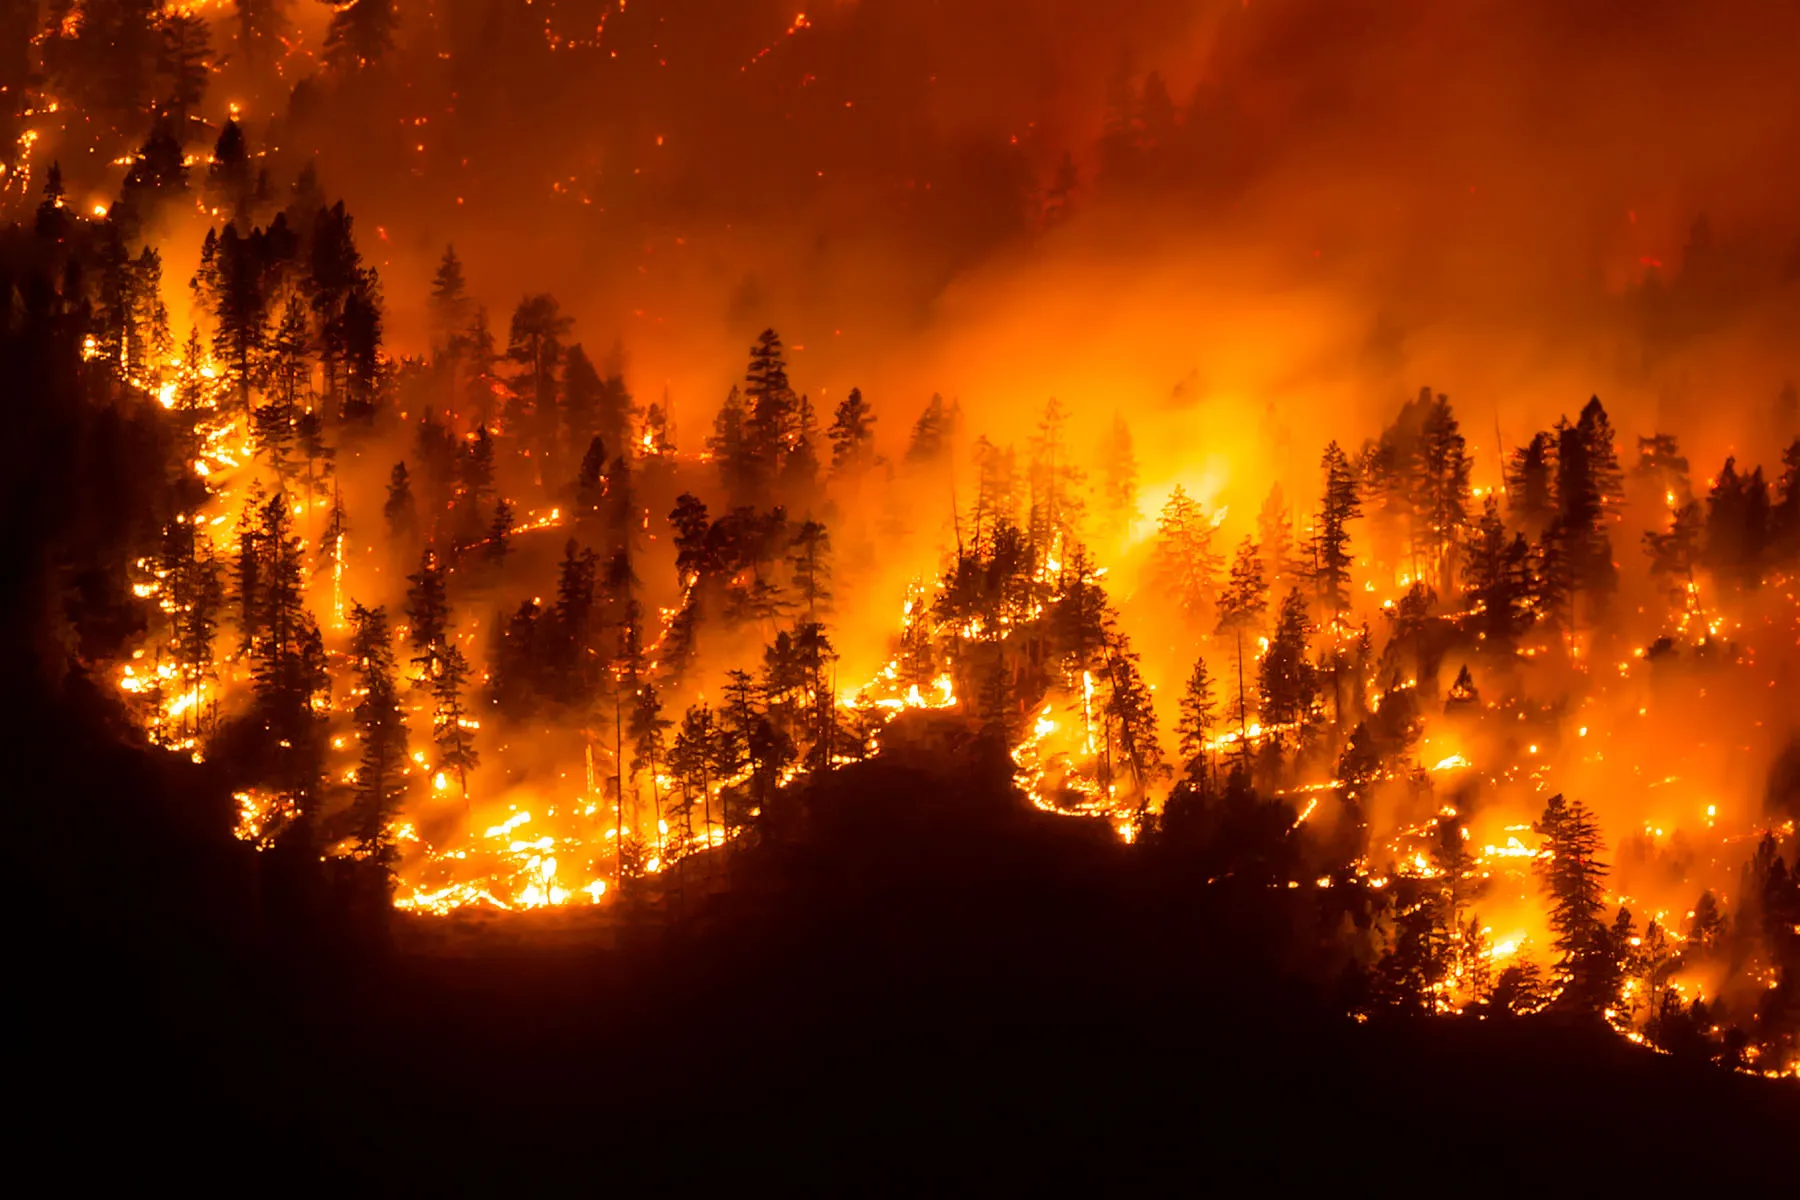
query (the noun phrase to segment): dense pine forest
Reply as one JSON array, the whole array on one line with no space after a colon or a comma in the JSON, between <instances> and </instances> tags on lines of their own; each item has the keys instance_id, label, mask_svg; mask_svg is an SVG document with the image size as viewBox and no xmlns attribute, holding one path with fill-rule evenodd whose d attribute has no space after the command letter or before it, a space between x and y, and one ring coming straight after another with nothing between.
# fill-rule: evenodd
<instances>
[{"instance_id":1,"label":"dense pine forest","mask_svg":"<svg viewBox=\"0 0 1800 1200\"><path fill-rule=\"evenodd\" d=\"M1483 1135L1536 1145L1535 1112L1599 1172L1678 1139L1722 1173L1762 1172L1794 1117L1800 1054L1800 376L1800 228L1775 208L1643 200L1607 235L1527 226L1346 186L1329 218L1298 201L1338 177L1324 146L1449 166L1433 124L1369 132L1410 97L1334 85L1456 32L1325 17L1301 0L1193 16L1147 2L1079 54L1065 46L1094 14L974 5L965 44L901 5L701 18L653 5L15 3L0 64L0 377L5 387L12 856L32 1027L46 1030L45 1133L101 1127L161 1155L190 1121L239 1156L324 1171L444 1169L460 1142L667 1183L802 1135L859 1164L1024 1143L1135 1174L1199 1137L1231 1159L1240 1128L1454 1172ZM1772 11L1744 0L1722 21L1753 79ZM1271 63L1351 105L1340 129L1266 79ZM1595 51L1517 21L1545 63ZM1041 63L1006 40L1033 20L1055 29ZM1593 262L1571 275L1531 264L1578 240ZM1669 13L1636 55L1658 63L1685 19ZM1435 1141L1405 1115L1431 1096L1451 1125ZM1336 19L1354 52L1335 68L1313 61ZM1297 267L1271 230L1306 222ZM1696 181L1720 168L1676 134ZM1165 256L1204 280L1171 292Z\"/></svg>"}]
</instances>

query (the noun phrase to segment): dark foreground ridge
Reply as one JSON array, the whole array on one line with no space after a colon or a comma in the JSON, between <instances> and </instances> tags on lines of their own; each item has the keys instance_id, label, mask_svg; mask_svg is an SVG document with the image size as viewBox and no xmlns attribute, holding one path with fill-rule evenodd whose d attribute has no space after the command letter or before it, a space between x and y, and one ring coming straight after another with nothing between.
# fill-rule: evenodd
<instances>
[{"instance_id":1,"label":"dark foreground ridge","mask_svg":"<svg viewBox=\"0 0 1800 1200\"><path fill-rule=\"evenodd\" d=\"M1361 1181L1606 1179L1704 1169L1710 1178L1780 1176L1768 1154L1800 1127L1800 1089L1646 1052L1604 1030L1537 1017L1354 1022L1342 1016L1342 963L1320 955L1316 902L1304 891L1199 882L1081 822L1034 813L1005 788L1005 760L978 742L926 766L898 755L832 776L827 787L795 795L721 877L674 880L669 893L585 916L530 915L456 924L281 911L278 861L207 833L197 772L99 739L70 743L73 716L40 714L33 763L59 745L55 806L38 777L18 791L22 896L15 1087L28 1112L19 1144L53 1152L66 1180L104 1173L246 1180L576 1180L587 1186L806 1175L860 1188L900 1182L946 1189L975 1180Z\"/></svg>"}]
</instances>

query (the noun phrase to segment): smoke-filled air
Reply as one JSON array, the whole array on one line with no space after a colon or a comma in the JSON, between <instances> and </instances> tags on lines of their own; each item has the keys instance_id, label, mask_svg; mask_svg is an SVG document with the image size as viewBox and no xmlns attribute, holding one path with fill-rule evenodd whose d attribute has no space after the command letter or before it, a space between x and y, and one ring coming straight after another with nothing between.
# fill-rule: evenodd
<instances>
[{"instance_id":1,"label":"smoke-filled air","mask_svg":"<svg viewBox=\"0 0 1800 1200\"><path fill-rule=\"evenodd\" d=\"M8 683L77 725L85 755L129 766L182 838L217 838L257 929L329 928L372 945L662 944L794 883L897 829L944 853L1041 838L1107 865L1079 889L1159 888L1144 910L1243 921L1282 979L1351 1024L1557 1021L1602 1030L1611 1053L1675 1058L1772 1079L1800 1074L1800 472L1800 7L1787 0L1474 0L844 0L681 4L648 0L9 0L0 19L0 382L4 392ZM50 817L46 845L79 847L139 785ZM90 891L82 850L62 850L60 891ZM844 834L861 795L901 795Z\"/></svg>"}]
</instances>

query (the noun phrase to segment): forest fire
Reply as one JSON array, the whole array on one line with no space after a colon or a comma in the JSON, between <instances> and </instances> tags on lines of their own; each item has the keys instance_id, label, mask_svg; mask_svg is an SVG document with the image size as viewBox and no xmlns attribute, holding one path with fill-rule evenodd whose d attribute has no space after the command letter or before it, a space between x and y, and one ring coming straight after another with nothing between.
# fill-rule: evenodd
<instances>
[{"instance_id":1,"label":"forest fire","mask_svg":"<svg viewBox=\"0 0 1800 1200\"><path fill-rule=\"evenodd\" d=\"M1799 226L1741 170L1796 125L1751 123L1733 157L1680 131L1665 158L1546 185L1577 156L1560 130L1472 134L1516 65L1476 55L1435 114L1406 83L1341 83L1312 50L1291 95L1265 77L1319 37L1295 5L1143 6L1086 30L1119 64L1104 73L1053 38L1039 78L971 16L966 47L923 17L869 2L798 14L757 5L715 25L652 3L400 10L394 3L167 5L78 0L13 20L30 45L0 64L0 332L23 423L18 519L34 522L21 678L101 683L82 718L215 810L217 853L267 901L424 939L553 927L673 946L784 889L857 878L824 850L919 836L887 794L907 787L933 844L1014 835L1083 882L1019 890L1049 907L1098 878L1167 925L1170 960L1189 954L1189 912L1224 916L1351 1024L1586 1020L1610 1054L1705 1060L1745 1075L1800 1078L1800 401L1791 332L1800 313ZM1374 52L1348 32L1381 80L1436 74L1432 38ZM1704 194L1735 224L1687 211Z\"/></svg>"}]
</instances>

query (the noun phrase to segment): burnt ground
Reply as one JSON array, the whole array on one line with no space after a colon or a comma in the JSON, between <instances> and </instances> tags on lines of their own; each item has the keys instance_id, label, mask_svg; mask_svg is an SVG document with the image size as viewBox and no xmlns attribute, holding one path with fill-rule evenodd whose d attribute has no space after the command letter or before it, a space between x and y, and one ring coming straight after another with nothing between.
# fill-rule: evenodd
<instances>
[{"instance_id":1,"label":"burnt ground","mask_svg":"<svg viewBox=\"0 0 1800 1200\"><path fill-rule=\"evenodd\" d=\"M840 773L827 791L796 801L725 877L694 872L664 901L642 896L622 914L414 925L279 911L267 861L232 841L215 822L219 780L101 740L58 760L39 743L14 795L10 1066L16 1146L66 1180L179 1178L266 1188L304 1182L531 1186L793 1181L838 1188L955 1188L975 1184L1266 1187L1301 1178L1351 1188L1641 1181L1790 1181L1800 1088L1651 1054L1605 1031L1545 1018L1351 1022L1307 892L1193 884L1083 824L1034 814L994 781L1000 768L977 752L927 771L893 761Z\"/></svg>"}]
</instances>

